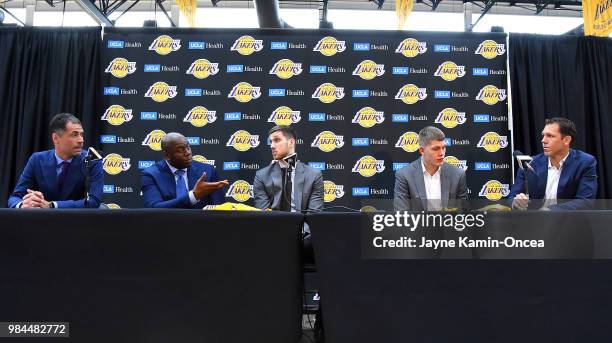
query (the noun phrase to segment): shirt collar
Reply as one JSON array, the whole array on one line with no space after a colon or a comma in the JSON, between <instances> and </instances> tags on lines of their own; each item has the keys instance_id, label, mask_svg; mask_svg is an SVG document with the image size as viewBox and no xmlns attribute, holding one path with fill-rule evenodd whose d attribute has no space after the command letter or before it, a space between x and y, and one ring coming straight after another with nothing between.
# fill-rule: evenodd
<instances>
[{"instance_id":1,"label":"shirt collar","mask_svg":"<svg viewBox=\"0 0 612 343\"><path fill-rule=\"evenodd\" d=\"M568 152L565 156L559 163L559 168L560 170L563 166L563 165L568 157L570 152L568 150ZM548 159L548 169L554 168L551 162L550 157Z\"/></svg>"},{"instance_id":2,"label":"shirt collar","mask_svg":"<svg viewBox=\"0 0 612 343\"><path fill-rule=\"evenodd\" d=\"M165 160L166 163L170 169L173 175L175 175L175 174L178 169L179 168L176 168L169 163L168 160ZM185 169L181 169L185 172L187 171L186 168Z\"/></svg>"},{"instance_id":3,"label":"shirt collar","mask_svg":"<svg viewBox=\"0 0 612 343\"><path fill-rule=\"evenodd\" d=\"M73 159L74 158L67 159L69 160L64 160L59 157L55 151L54 154L56 162L56 165L60 165L62 162L66 162L71 163Z\"/></svg>"},{"instance_id":4,"label":"shirt collar","mask_svg":"<svg viewBox=\"0 0 612 343\"><path fill-rule=\"evenodd\" d=\"M432 175L430 175L428 171L427 171L425 166L424 165L423 159L421 157L421 164L423 173L429 175L427 176L435 177L435 176L440 174L441 166L439 166L436 172Z\"/></svg>"}]
</instances>

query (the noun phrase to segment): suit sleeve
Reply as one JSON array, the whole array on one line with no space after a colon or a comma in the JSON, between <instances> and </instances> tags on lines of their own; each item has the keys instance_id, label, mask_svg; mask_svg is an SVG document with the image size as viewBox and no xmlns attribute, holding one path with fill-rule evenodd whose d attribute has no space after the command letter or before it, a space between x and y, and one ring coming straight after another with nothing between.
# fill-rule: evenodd
<instances>
[{"instance_id":1,"label":"suit sleeve","mask_svg":"<svg viewBox=\"0 0 612 343\"><path fill-rule=\"evenodd\" d=\"M99 208L102 199L103 187L103 174L102 161L98 160L93 162L91 169L87 171L89 174L90 189L89 190L89 197L77 200L73 200L55 201L58 208ZM84 178L82 182L85 182Z\"/></svg>"},{"instance_id":2,"label":"suit sleeve","mask_svg":"<svg viewBox=\"0 0 612 343\"><path fill-rule=\"evenodd\" d=\"M210 204L215 205L223 204L225 196L224 198L225 189L219 189L210 194ZM212 169L210 177L210 182L215 182L219 181L219 177L216 171L215 167L210 168Z\"/></svg>"},{"instance_id":3,"label":"suit sleeve","mask_svg":"<svg viewBox=\"0 0 612 343\"><path fill-rule=\"evenodd\" d=\"M586 209L592 206L597 194L597 184L596 161L593 157L587 163L586 167L581 169L581 174L578 181L578 185L574 199L574 200L569 201L550 206L550 209L554 211L573 210Z\"/></svg>"},{"instance_id":4,"label":"suit sleeve","mask_svg":"<svg viewBox=\"0 0 612 343\"><path fill-rule=\"evenodd\" d=\"M511 188L511 190L508 196L507 197L507 205L511 207L514 199L518 194L526 192L525 191L525 174L523 169L519 168L515 181Z\"/></svg>"},{"instance_id":5,"label":"suit sleeve","mask_svg":"<svg viewBox=\"0 0 612 343\"><path fill-rule=\"evenodd\" d=\"M312 192L309 198L309 201L307 211L312 212L319 212L323 210L324 206L324 182L321 171L316 173L315 179L313 183Z\"/></svg>"},{"instance_id":6,"label":"suit sleeve","mask_svg":"<svg viewBox=\"0 0 612 343\"><path fill-rule=\"evenodd\" d=\"M8 207L14 208L21 202L23 198L27 193L27 189L38 190L38 185L35 178L34 173L35 164L34 159L34 154L29 159L24 169L21 174L17 183L13 191L8 200Z\"/></svg>"},{"instance_id":7,"label":"suit sleeve","mask_svg":"<svg viewBox=\"0 0 612 343\"><path fill-rule=\"evenodd\" d=\"M143 171L140 179L143 196L144 206L148 208L191 208L191 203L187 193L180 198L173 199L164 201L160 191L153 177L150 173Z\"/></svg>"},{"instance_id":8,"label":"suit sleeve","mask_svg":"<svg viewBox=\"0 0 612 343\"><path fill-rule=\"evenodd\" d=\"M394 199L393 206L395 211L406 211L411 209L409 203L411 199L409 193L408 183L405 175L400 170L395 173Z\"/></svg>"},{"instance_id":9,"label":"suit sleeve","mask_svg":"<svg viewBox=\"0 0 612 343\"><path fill-rule=\"evenodd\" d=\"M260 173L256 173L253 184L254 206L259 209L266 209L271 208L271 200L265 191L265 187L264 183L261 179Z\"/></svg>"}]
</instances>

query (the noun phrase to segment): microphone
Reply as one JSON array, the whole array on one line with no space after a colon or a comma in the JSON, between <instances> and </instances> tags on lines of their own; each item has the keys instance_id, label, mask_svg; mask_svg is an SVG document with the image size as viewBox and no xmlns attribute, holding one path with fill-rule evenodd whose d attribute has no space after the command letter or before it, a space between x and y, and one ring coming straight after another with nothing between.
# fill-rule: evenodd
<instances>
[{"instance_id":1,"label":"microphone","mask_svg":"<svg viewBox=\"0 0 612 343\"><path fill-rule=\"evenodd\" d=\"M297 153L293 153L293 154L287 156L282 159L286 164L286 167L284 168L289 168L290 171L295 169L296 164L297 160ZM281 166L282 168L283 164L281 164Z\"/></svg>"},{"instance_id":2,"label":"microphone","mask_svg":"<svg viewBox=\"0 0 612 343\"><path fill-rule=\"evenodd\" d=\"M89 147L88 150L87 156L84 158L85 162L90 162L95 161L103 159L102 158L101 154L95 149L93 147Z\"/></svg>"},{"instance_id":3,"label":"microphone","mask_svg":"<svg viewBox=\"0 0 612 343\"><path fill-rule=\"evenodd\" d=\"M517 161L518 164L520 168L524 171L525 177L525 190L527 195L529 195L529 185L526 168L531 171L538 177L537 173L535 171L530 164L530 163L533 159L532 157L523 153L519 150L514 150L513 155Z\"/></svg>"}]
</instances>

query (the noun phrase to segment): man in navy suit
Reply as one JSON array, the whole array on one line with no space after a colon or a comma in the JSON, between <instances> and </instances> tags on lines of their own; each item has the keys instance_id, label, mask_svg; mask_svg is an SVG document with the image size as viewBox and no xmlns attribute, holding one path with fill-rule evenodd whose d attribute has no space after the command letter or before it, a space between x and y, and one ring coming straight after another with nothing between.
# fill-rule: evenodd
<instances>
[{"instance_id":1,"label":"man in navy suit","mask_svg":"<svg viewBox=\"0 0 612 343\"><path fill-rule=\"evenodd\" d=\"M543 154L536 155L530 164L533 170L529 169L525 172L521 169L518 173L508 198L512 200L512 207L519 210L530 209L557 210L572 210L583 209L591 206L596 197L597 187L596 161L593 156L579 150L570 149L571 142L576 135L576 129L574 124L571 120L564 118L553 118L546 120L542 135ZM527 175L529 194L525 194L525 173Z\"/></svg>"},{"instance_id":2,"label":"man in navy suit","mask_svg":"<svg viewBox=\"0 0 612 343\"><path fill-rule=\"evenodd\" d=\"M192 160L190 144L182 134L172 132L165 135L161 143L165 159L144 170L141 174L141 185L145 207L154 208L202 208L207 205L214 205L221 204L224 198L222 188L228 185L228 180L219 181L214 166Z\"/></svg>"},{"instance_id":3,"label":"man in navy suit","mask_svg":"<svg viewBox=\"0 0 612 343\"><path fill-rule=\"evenodd\" d=\"M70 113L60 113L53 117L50 123L50 128L54 149L33 154L28 161L8 201L8 206L12 208L98 208L101 202L103 185L103 174L101 161L93 161L88 169L84 161L88 151L83 148L83 142L84 132L80 121ZM87 196L86 191L87 174L89 177L90 188Z\"/></svg>"}]
</instances>

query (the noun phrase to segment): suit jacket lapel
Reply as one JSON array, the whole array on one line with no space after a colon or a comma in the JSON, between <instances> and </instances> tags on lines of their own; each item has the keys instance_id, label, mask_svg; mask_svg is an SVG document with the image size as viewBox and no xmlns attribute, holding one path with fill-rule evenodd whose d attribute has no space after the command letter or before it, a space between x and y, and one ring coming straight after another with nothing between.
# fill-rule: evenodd
<instances>
[{"instance_id":1,"label":"suit jacket lapel","mask_svg":"<svg viewBox=\"0 0 612 343\"><path fill-rule=\"evenodd\" d=\"M45 181L51 187L49 188L53 190L53 194L45 195L46 199L58 199L60 192L58 185L57 165L53 149L51 150L48 157L44 159L44 162L42 166L42 172L44 176Z\"/></svg>"},{"instance_id":2,"label":"suit jacket lapel","mask_svg":"<svg viewBox=\"0 0 612 343\"><path fill-rule=\"evenodd\" d=\"M448 168L450 167L443 164L440 167L440 171L441 193L441 207L444 208L448 207L449 194L450 190L450 182L449 171Z\"/></svg>"},{"instance_id":3,"label":"suit jacket lapel","mask_svg":"<svg viewBox=\"0 0 612 343\"><path fill-rule=\"evenodd\" d=\"M77 185L80 177L81 177L81 169L83 166L83 162L80 155L74 157L71 162L68 169L67 174L64 181L62 189L60 193L60 199L67 199L68 197Z\"/></svg>"},{"instance_id":4,"label":"suit jacket lapel","mask_svg":"<svg viewBox=\"0 0 612 343\"><path fill-rule=\"evenodd\" d=\"M281 169L278 163L274 163L271 167L271 173L273 184L273 196L274 198L271 205L272 206L280 204L281 195L282 191L282 176Z\"/></svg>"},{"instance_id":5,"label":"suit jacket lapel","mask_svg":"<svg viewBox=\"0 0 612 343\"><path fill-rule=\"evenodd\" d=\"M536 183L538 187L537 188L537 194L530 194L530 198L539 199L544 199L545 197L546 188L548 173L548 157L545 156L543 159L543 166L534 168L537 173ZM533 192L533 190L530 191Z\"/></svg>"},{"instance_id":6,"label":"suit jacket lapel","mask_svg":"<svg viewBox=\"0 0 612 343\"><path fill-rule=\"evenodd\" d=\"M574 163L573 162L575 155L574 150L570 150L570 152L562 167L557 190L557 199L562 199L566 197L564 191L565 193L565 187L569 179L569 176L573 174Z\"/></svg>"},{"instance_id":7,"label":"suit jacket lapel","mask_svg":"<svg viewBox=\"0 0 612 343\"><path fill-rule=\"evenodd\" d=\"M427 209L427 195L424 182L424 178L421 166L422 162L420 158L417 163L413 165L416 170L413 174L414 182L417 188L417 191L421 201L423 208L423 209Z\"/></svg>"},{"instance_id":8,"label":"suit jacket lapel","mask_svg":"<svg viewBox=\"0 0 612 343\"><path fill-rule=\"evenodd\" d=\"M170 192L171 199L177 198L176 197L176 183L174 175L168 165L166 161L162 161L161 172L161 176L162 180L166 183L167 187L167 188Z\"/></svg>"},{"instance_id":9,"label":"suit jacket lapel","mask_svg":"<svg viewBox=\"0 0 612 343\"><path fill-rule=\"evenodd\" d=\"M302 204L303 200L302 198L303 194L304 180L305 182L304 171L305 169L302 163L298 161L296 164L296 170L293 172L295 173L293 189L295 207L298 211L302 210Z\"/></svg>"}]
</instances>

